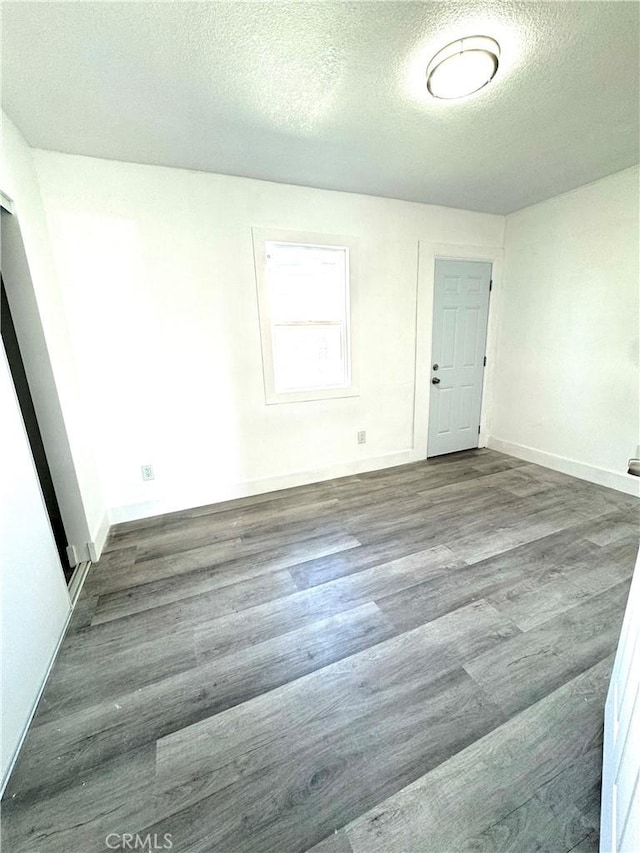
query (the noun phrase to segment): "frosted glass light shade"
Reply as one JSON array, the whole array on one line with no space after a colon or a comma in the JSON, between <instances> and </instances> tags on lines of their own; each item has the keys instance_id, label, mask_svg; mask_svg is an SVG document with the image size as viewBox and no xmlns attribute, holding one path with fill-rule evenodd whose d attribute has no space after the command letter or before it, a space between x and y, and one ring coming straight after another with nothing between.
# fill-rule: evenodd
<instances>
[{"instance_id":1,"label":"frosted glass light shade","mask_svg":"<svg viewBox=\"0 0 640 853\"><path fill-rule=\"evenodd\" d=\"M452 99L461 98L473 93L487 85L494 77L498 69L500 49L498 43L492 38L485 36L474 36L454 41L434 55L427 68L427 89L434 97L442 99Z\"/></svg>"}]
</instances>

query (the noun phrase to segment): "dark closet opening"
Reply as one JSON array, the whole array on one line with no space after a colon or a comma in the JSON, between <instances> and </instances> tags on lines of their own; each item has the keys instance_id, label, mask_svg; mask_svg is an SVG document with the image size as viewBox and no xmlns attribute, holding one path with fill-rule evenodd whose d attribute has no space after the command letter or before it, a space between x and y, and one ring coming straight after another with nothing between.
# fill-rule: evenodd
<instances>
[{"instance_id":1,"label":"dark closet opening","mask_svg":"<svg viewBox=\"0 0 640 853\"><path fill-rule=\"evenodd\" d=\"M40 484L62 567L68 584L74 571L69 564L66 548L68 542L37 418L12 317L4 283L0 277L0 330L10 370Z\"/></svg>"}]
</instances>

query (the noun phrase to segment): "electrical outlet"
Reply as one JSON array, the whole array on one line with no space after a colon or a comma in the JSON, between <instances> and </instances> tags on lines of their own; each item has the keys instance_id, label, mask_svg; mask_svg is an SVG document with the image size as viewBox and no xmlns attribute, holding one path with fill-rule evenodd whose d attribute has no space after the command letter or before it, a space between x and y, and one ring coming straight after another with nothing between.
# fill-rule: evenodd
<instances>
[{"instance_id":1,"label":"electrical outlet","mask_svg":"<svg viewBox=\"0 0 640 853\"><path fill-rule=\"evenodd\" d=\"M358 444L365 444L366 442L366 430L362 430L357 432L357 440Z\"/></svg>"},{"instance_id":2,"label":"electrical outlet","mask_svg":"<svg viewBox=\"0 0 640 853\"><path fill-rule=\"evenodd\" d=\"M152 465L142 465L141 468L142 475L142 479L146 481L153 480L155 477Z\"/></svg>"}]
</instances>

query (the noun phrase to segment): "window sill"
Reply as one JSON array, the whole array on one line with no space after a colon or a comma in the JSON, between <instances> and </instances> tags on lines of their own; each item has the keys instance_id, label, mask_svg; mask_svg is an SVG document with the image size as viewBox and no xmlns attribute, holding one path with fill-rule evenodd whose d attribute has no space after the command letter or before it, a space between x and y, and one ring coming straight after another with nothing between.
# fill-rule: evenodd
<instances>
[{"instance_id":1,"label":"window sill","mask_svg":"<svg viewBox=\"0 0 640 853\"><path fill-rule=\"evenodd\" d=\"M288 392L279 393L273 392L266 392L265 397L265 401L266 405L272 405L284 403L309 402L331 399L335 399L356 397L360 396L359 390L353 386L348 387Z\"/></svg>"}]
</instances>

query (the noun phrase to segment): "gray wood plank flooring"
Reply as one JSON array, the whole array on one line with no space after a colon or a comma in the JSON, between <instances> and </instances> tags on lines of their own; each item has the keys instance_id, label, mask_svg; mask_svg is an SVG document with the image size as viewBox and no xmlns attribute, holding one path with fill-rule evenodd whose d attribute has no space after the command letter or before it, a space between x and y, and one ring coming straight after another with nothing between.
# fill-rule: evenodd
<instances>
[{"instance_id":1,"label":"gray wood plank flooring","mask_svg":"<svg viewBox=\"0 0 640 853\"><path fill-rule=\"evenodd\" d=\"M113 530L101 561L92 568L2 803L2 842L11 853L91 853L105 850L125 833L170 839L176 853L376 853L495 851L597 851L603 704L639 539L638 500L489 450L479 450L119 525Z\"/></svg>"}]
</instances>

